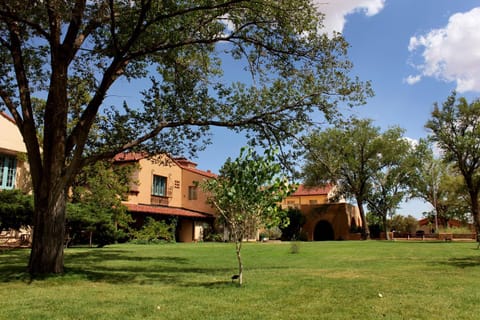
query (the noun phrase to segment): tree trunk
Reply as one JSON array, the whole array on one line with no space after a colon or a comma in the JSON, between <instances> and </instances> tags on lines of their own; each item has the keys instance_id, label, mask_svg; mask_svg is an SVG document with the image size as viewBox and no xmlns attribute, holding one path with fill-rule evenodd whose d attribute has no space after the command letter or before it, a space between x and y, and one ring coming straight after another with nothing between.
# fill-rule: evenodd
<instances>
[{"instance_id":1,"label":"tree trunk","mask_svg":"<svg viewBox=\"0 0 480 320\"><path fill-rule=\"evenodd\" d=\"M67 169L66 164L66 145L68 112L67 85L67 64L62 60L58 60L57 53L52 55L52 72L49 92L45 107L43 135L42 166L37 166L31 171L34 190L35 209L34 214L34 234L29 264L29 271L31 275L47 274L52 273L58 274L64 272L63 259L65 228L66 192L69 180L66 176Z\"/></svg>"},{"instance_id":2,"label":"tree trunk","mask_svg":"<svg viewBox=\"0 0 480 320\"><path fill-rule=\"evenodd\" d=\"M243 265L241 257L241 252L242 240L238 240L235 242L236 246L236 252L238 264L238 277L239 285L242 285L243 281Z\"/></svg>"},{"instance_id":3,"label":"tree trunk","mask_svg":"<svg viewBox=\"0 0 480 320\"><path fill-rule=\"evenodd\" d=\"M474 220L475 228L477 236L477 241L480 234L480 211L478 197L478 193L472 193L471 191L470 195L471 201L471 207L473 219Z\"/></svg>"},{"instance_id":4,"label":"tree trunk","mask_svg":"<svg viewBox=\"0 0 480 320\"><path fill-rule=\"evenodd\" d=\"M386 240L391 240L389 236L389 234L387 222L387 215L386 213L382 215L382 219Z\"/></svg>"},{"instance_id":5,"label":"tree trunk","mask_svg":"<svg viewBox=\"0 0 480 320\"><path fill-rule=\"evenodd\" d=\"M365 240L369 239L370 234L369 233L368 223L366 217L363 206L363 202L362 199L358 198L357 199L357 204L362 222L362 239Z\"/></svg>"},{"instance_id":6,"label":"tree trunk","mask_svg":"<svg viewBox=\"0 0 480 320\"><path fill-rule=\"evenodd\" d=\"M60 192L56 198L52 198L53 192L46 190L39 195L35 195L34 229L32 246L29 263L29 271L31 275L38 275L52 273L63 273L64 269L64 247L65 221L66 195L65 191Z\"/></svg>"}]
</instances>

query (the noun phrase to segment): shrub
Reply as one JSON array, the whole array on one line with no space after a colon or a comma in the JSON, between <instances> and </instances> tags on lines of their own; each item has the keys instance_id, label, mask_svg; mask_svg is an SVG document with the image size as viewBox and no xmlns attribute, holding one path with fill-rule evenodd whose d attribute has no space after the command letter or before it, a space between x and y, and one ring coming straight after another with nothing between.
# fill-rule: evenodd
<instances>
[{"instance_id":1,"label":"shrub","mask_svg":"<svg viewBox=\"0 0 480 320\"><path fill-rule=\"evenodd\" d=\"M162 220L158 221L148 216L142 229L133 233L135 240L142 240L148 242L154 242L157 240L163 240L169 242L175 242L175 229L176 224L174 222L169 224Z\"/></svg>"},{"instance_id":2,"label":"shrub","mask_svg":"<svg viewBox=\"0 0 480 320\"><path fill-rule=\"evenodd\" d=\"M306 219L300 210L296 208L288 208L287 215L289 219L289 223L287 226L279 228L282 232L281 239L285 241L290 241L295 239L299 240L302 238L301 231L302 226L305 224Z\"/></svg>"}]
</instances>

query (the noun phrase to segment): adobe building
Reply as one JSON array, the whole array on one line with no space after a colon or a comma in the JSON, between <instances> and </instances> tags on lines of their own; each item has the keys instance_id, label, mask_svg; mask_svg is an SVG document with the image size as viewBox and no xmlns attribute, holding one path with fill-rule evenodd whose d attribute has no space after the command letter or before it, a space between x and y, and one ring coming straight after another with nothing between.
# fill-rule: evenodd
<instances>
[{"instance_id":1,"label":"adobe building","mask_svg":"<svg viewBox=\"0 0 480 320\"><path fill-rule=\"evenodd\" d=\"M344 240L359 239L358 234L351 233L362 225L361 218L357 207L347 203L343 200L336 202L331 202L334 190L333 186L313 187L308 187L304 185L299 185L298 189L291 195L282 202L282 208L294 207L300 210L306 219L306 221L301 230L306 236L309 241Z\"/></svg>"},{"instance_id":2,"label":"adobe building","mask_svg":"<svg viewBox=\"0 0 480 320\"><path fill-rule=\"evenodd\" d=\"M177 225L176 240L180 242L194 242L203 240L204 228L213 223L215 211L207 202L207 198L198 184L204 180L214 178L214 174L209 171L198 170L196 163L183 158L173 158L165 154L149 157L142 153L120 153L114 159L115 163L119 165L133 164L137 167L134 171L127 200L123 202L136 222L136 227L141 227L147 217L152 217L157 220L166 220L177 219Z\"/></svg>"},{"instance_id":3,"label":"adobe building","mask_svg":"<svg viewBox=\"0 0 480 320\"><path fill-rule=\"evenodd\" d=\"M2 133L0 136L0 190L22 189L25 192L31 192L31 187L29 169L26 154L27 151L21 134L13 119L4 112L0 112L0 129Z\"/></svg>"}]
</instances>

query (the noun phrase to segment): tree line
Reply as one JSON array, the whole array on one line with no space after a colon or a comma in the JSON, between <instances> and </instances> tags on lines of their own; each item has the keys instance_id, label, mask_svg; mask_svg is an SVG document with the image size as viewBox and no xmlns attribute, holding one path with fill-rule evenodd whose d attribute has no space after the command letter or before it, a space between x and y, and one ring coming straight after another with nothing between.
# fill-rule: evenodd
<instances>
[{"instance_id":1,"label":"tree line","mask_svg":"<svg viewBox=\"0 0 480 320\"><path fill-rule=\"evenodd\" d=\"M417 198L432 204L433 211L425 214L436 221L434 229L438 229L438 220L446 226L450 219L459 219L463 221L474 221L477 235L479 231L479 211L478 198L480 190L480 131L478 123L480 118L480 103L478 99L468 104L465 98L458 98L454 91L440 107L436 102L430 119L424 126L430 131L427 138L413 141L404 137L404 130L399 127L392 127L382 132L370 119L352 119L345 121L343 125L315 131L305 137L306 152L305 163L302 169L302 175L309 185L331 184L336 186L335 192L337 197L352 199L358 206L362 220L362 233L365 239L369 236L368 222L365 207L369 210L372 217L379 218L388 236L387 218L392 218L402 201Z\"/></svg>"}]
</instances>

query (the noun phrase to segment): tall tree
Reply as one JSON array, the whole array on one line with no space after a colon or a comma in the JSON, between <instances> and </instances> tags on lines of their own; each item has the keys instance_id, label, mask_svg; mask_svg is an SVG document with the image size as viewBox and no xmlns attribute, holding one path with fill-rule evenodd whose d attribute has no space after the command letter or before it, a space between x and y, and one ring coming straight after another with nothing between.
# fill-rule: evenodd
<instances>
[{"instance_id":1,"label":"tall tree","mask_svg":"<svg viewBox=\"0 0 480 320\"><path fill-rule=\"evenodd\" d=\"M372 181L369 195L366 199L369 209L382 220L383 227L387 240L389 237L387 218L393 216L401 201L407 196L409 183L415 170L416 164L412 144L403 137L404 130L398 128L392 128L382 134L379 138L383 140L383 146L380 157L378 157L380 171L373 172L371 180Z\"/></svg>"},{"instance_id":2,"label":"tall tree","mask_svg":"<svg viewBox=\"0 0 480 320\"><path fill-rule=\"evenodd\" d=\"M303 175L307 184L312 185L332 184L337 186L336 191L337 195L355 199L362 221L362 233L365 240L369 235L368 224L365 213L364 206L371 191L374 175L381 171L384 166L381 160L383 151L389 147L382 138L380 128L373 126L372 121L367 119L354 119L342 127L334 127L321 131L313 132L305 139L307 148L306 161L303 170Z\"/></svg>"},{"instance_id":3,"label":"tall tree","mask_svg":"<svg viewBox=\"0 0 480 320\"><path fill-rule=\"evenodd\" d=\"M129 228L128 224L134 220L127 214L126 208L121 202L126 196L130 186L138 182L131 180L132 171L137 167L134 165L113 165L111 161L100 161L92 165L86 167L77 175L75 180L69 193L69 202L67 206L67 218L68 238L75 242L75 238L84 232L88 230L90 246L94 240L98 246L102 246L111 243L120 238L127 238L126 232Z\"/></svg>"},{"instance_id":4,"label":"tall tree","mask_svg":"<svg viewBox=\"0 0 480 320\"><path fill-rule=\"evenodd\" d=\"M417 164L413 177L410 181L410 197L421 199L432 205L433 210L427 214L435 223L436 230L441 222L445 228L449 220L455 218L465 220L465 215L469 211L468 200L468 194L465 190L462 176L452 164L434 156L431 144L425 140L421 140L415 151L415 156L417 159Z\"/></svg>"},{"instance_id":5,"label":"tall tree","mask_svg":"<svg viewBox=\"0 0 480 320\"><path fill-rule=\"evenodd\" d=\"M169 1L151 0L111 0L87 1L36 0L28 1L13 0L0 2L0 95L2 103L15 119L26 144L31 171L35 202L34 235L29 264L30 274L63 273L63 251L65 212L67 190L83 166L108 158L123 150L134 149L181 154L187 150L195 152L208 141L208 130L212 125L247 131L252 143L289 143L294 135L311 123L310 113L317 110L324 113L329 119L337 113L337 103L346 102L352 105L363 103L365 96L370 94L370 86L348 76L351 64L346 57L347 44L339 34L331 38L321 33L322 21L310 0L275 1L221 0ZM149 78L152 87L144 89L141 105L107 107L105 100L113 84L120 78L130 80ZM253 85L223 82L221 59L227 55L238 60L250 72ZM34 98L44 98L46 102L40 124L34 115ZM93 126L99 127L95 134L90 133ZM80 101L77 90L84 92Z\"/></svg>"},{"instance_id":6,"label":"tall tree","mask_svg":"<svg viewBox=\"0 0 480 320\"><path fill-rule=\"evenodd\" d=\"M250 148L243 148L238 158L233 161L229 158L221 168L219 176L215 179L207 180L201 186L208 194L208 201L213 204L223 219L235 243L239 272L238 276L240 285L243 281L243 264L241 256L242 241L249 236L252 230L255 232L261 228L268 228L274 226L281 226L287 222L286 215L279 207L279 203L294 190L294 186L290 185L287 180L280 175L281 167L275 160L274 151L267 150L264 156L258 154Z\"/></svg>"},{"instance_id":7,"label":"tall tree","mask_svg":"<svg viewBox=\"0 0 480 320\"><path fill-rule=\"evenodd\" d=\"M427 122L426 127L431 130L431 138L443 152L444 160L453 164L463 177L465 186L468 194L471 213L476 227L477 234L480 234L480 209L479 204L480 182L480 100L477 99L470 103L463 97L457 99L456 93L454 91L441 106L435 103L431 119Z\"/></svg>"}]
</instances>

